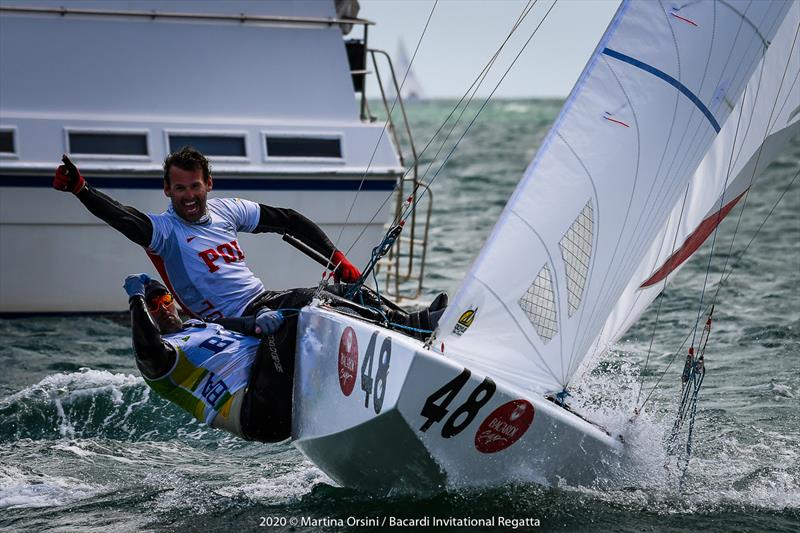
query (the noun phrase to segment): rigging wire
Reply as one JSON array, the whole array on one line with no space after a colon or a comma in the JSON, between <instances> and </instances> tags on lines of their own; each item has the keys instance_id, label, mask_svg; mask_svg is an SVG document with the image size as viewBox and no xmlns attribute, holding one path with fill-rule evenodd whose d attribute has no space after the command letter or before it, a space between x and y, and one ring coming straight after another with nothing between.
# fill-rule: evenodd
<instances>
[{"instance_id":1,"label":"rigging wire","mask_svg":"<svg viewBox=\"0 0 800 533\"><path fill-rule=\"evenodd\" d=\"M529 0L512 28L492 57L478 74L438 128L431 137L428 142L419 153L415 161L411 163L401 179L405 179L440 134L455 113L463 103L465 108L471 103L478 89L501 52L510 39L539 0ZM377 217L383 208L399 188L399 183L378 207L370 219L364 226L346 252L349 253L358 241L362 238L368 227ZM453 126L457 124L463 114L462 110ZM423 179L428 174L426 169ZM467 98L466 103L463 102Z\"/></svg>"},{"instance_id":2,"label":"rigging wire","mask_svg":"<svg viewBox=\"0 0 800 533\"><path fill-rule=\"evenodd\" d=\"M788 70L800 30L800 26L798 26L789 54L789 59L787 62L776 96L765 131L764 138L764 142L760 145L748 186L746 190L750 190L754 182L758 166L771 125L772 120L779 97L785 81ZM748 201L749 195L744 198L743 207L739 214L729 249L722 270L721 279L725 272L741 222L742 217ZM716 302L719 294L720 286L718 283L712 302L712 306Z\"/></svg>"},{"instance_id":3,"label":"rigging wire","mask_svg":"<svg viewBox=\"0 0 800 533\"><path fill-rule=\"evenodd\" d=\"M668 281L668 275L664 280L663 286L658 296L658 302L655 321L651 335L644 367L640 374L639 387L636 400L633 405L638 406L641 395L644 385L644 377L649 365L649 360L651 355L655 337L660 321L661 309L663 304L664 292L666 289ZM682 204L674 239L673 240L672 249L675 250L680 228L680 223L683 217L690 186L687 187ZM634 412L638 415L638 407L636 407Z\"/></svg>"},{"instance_id":4,"label":"rigging wire","mask_svg":"<svg viewBox=\"0 0 800 533\"><path fill-rule=\"evenodd\" d=\"M471 93L444 139L441 142L437 151L433 156L422 176L420 182L424 181L441 152L472 101L485 80L503 48L519 26L535 6L538 2L538 0L531 1L529 0L506 38L465 94ZM420 183L416 183L412 195L419 189ZM395 220L395 222L402 218L402 213ZM430 186L431 180L426 187ZM458 108L458 103L454 111ZM440 129L437 134L442 130Z\"/></svg>"},{"instance_id":5,"label":"rigging wire","mask_svg":"<svg viewBox=\"0 0 800 533\"><path fill-rule=\"evenodd\" d=\"M389 229L381 242L372 252L380 248L388 250L401 230L404 223L416 207L433 182L449 160L463 139L469 131L519 58L554 8L559 0L555 0L523 45L491 92L486 98L470 122L461 134L432 178L426 185L425 189L414 202L410 204L399 218L399 223ZM373 254L361 277L354 285L351 291L356 290L361 286L369 273L375 266L382 255L373 253Z\"/></svg>"},{"instance_id":6,"label":"rigging wire","mask_svg":"<svg viewBox=\"0 0 800 533\"><path fill-rule=\"evenodd\" d=\"M375 157L381 141L391 120L391 115L397 102L400 97L400 91L398 91L390 109L389 114L383 126L368 163L353 199L344 223L335 242L334 251L337 250L346 226L350 219L353 210ZM401 90L410 71L430 23L432 17L438 4L438 0L435 0L419 38L400 85ZM333 252L328 262L333 263ZM352 249L352 245L348 250L347 253ZM320 287L324 286L321 282ZM323 277L323 283L325 278Z\"/></svg>"},{"instance_id":7,"label":"rigging wire","mask_svg":"<svg viewBox=\"0 0 800 533\"><path fill-rule=\"evenodd\" d=\"M653 334L654 335L658 328L660 323L660 308L664 299L659 298L658 311L656 321L654 325ZM636 404L638 404L638 401L641 397L642 389L644 386L644 372L640 376L640 381L639 390L637 396L637 400ZM755 68L761 59L761 58L755 55L749 68ZM696 139L701 128L697 128L695 132L691 142L690 141L689 146L695 145L694 139ZM699 152L697 152L689 158L684 158L684 163L690 160L694 160L696 155L699 157ZM645 372L649 362L649 358L651 354L651 347L649 347L645 367ZM725 65L728 65L731 59L733 51L733 48L735 48L735 44L731 49L731 53L726 60ZM670 169L674 168L676 163L676 158L677 157L673 156L672 163L670 163ZM735 41L738 40L742 26L740 22L739 29L736 34ZM669 176L673 174L673 170L668 170L664 176ZM720 74L720 77L715 84L719 85L722 81L722 74ZM662 292L665 289L668 282L666 277L664 283L664 288L661 289ZM616 284L624 277L618 274ZM662 187L658 190L663 191L663 185L669 182L662 180ZM676 239L679 235L679 227L675 232ZM678 223L680 224L683 215L681 214L679 217ZM662 155L662 161L659 165L659 169L661 169L661 163L663 163L663 153ZM688 133L682 137L685 139L689 138L688 137ZM745 135L749 128L749 123L746 129L745 127ZM680 60L678 60L679 68L678 72L680 73ZM693 108L691 116L694 116L695 111ZM736 70L738 72L741 68L741 64ZM767 45L766 41L764 45L766 50ZM776 22L773 24L777 24L779 22L776 18ZM759 85L761 82L761 77L759 77ZM663 204L658 207L661 208L665 206ZM675 248L675 243L673 243L673 251ZM763 61L761 69L763 73ZM683 146L683 142L682 140L680 146ZM701 162L698 158L697 163ZM685 205L680 208L683 210ZM670 185L672 184L672 181L669 181ZM671 129L670 131L670 139L671 137ZM651 336L651 344L653 338ZM763 57L763 52L760 56ZM676 154L680 152L679 149ZM679 170L681 167L679 164ZM687 192L690 190L687 188ZM628 315L630 317L630 311ZM638 295L636 299L638 300ZM652 188L651 191L652 194Z\"/></svg>"},{"instance_id":8,"label":"rigging wire","mask_svg":"<svg viewBox=\"0 0 800 533\"><path fill-rule=\"evenodd\" d=\"M694 345L695 337L703 310L703 302L710 272L719 225L721 221L724 202L724 194L732 170L733 154L736 143L736 135L735 134L731 152L731 156L723 190L720 200L720 207L713 234L710 253L706 269L705 277L700 297L700 301L697 318L693 330L692 345ZM770 130L770 126L786 77L792 58L800 26L798 26L788 57L770 114L766 124L764 136L760 145L747 190L753 185L759 162L764 146ZM731 243L732 247L747 203L747 197L745 197L743 206L740 213ZM740 114L740 120L744 109L744 97L747 87L745 86ZM737 121L736 134L738 134L739 122ZM715 294L715 302L717 294Z\"/></svg>"},{"instance_id":9,"label":"rigging wire","mask_svg":"<svg viewBox=\"0 0 800 533\"><path fill-rule=\"evenodd\" d=\"M765 217L760 223L754 234L748 243L742 250L728 272L723 274L724 276L719 283L719 289L723 288L736 270L739 264L746 253L759 234L761 230L782 201L787 192L790 190L800 176L800 168L795 174L774 203ZM637 411L641 413L660 383L666 375L668 370L681 352L692 334L690 331L685 337L680 345L673 354L669 362ZM710 305L705 309L710 312L711 308Z\"/></svg>"},{"instance_id":10,"label":"rigging wire","mask_svg":"<svg viewBox=\"0 0 800 533\"><path fill-rule=\"evenodd\" d=\"M748 68L755 68L763 56L763 51L759 56L758 54L754 55L753 59ZM741 21L735 39L734 44L731 48L731 53L736 46L735 44L738 40L742 26L744 21ZM696 138L700 130L698 128L695 132L693 139L690 143L689 146L695 145L694 139ZM771 27L770 31L775 28L775 25L779 23L781 19L775 19L775 21ZM730 61L732 56L729 54L724 65L728 65ZM764 50L768 47L768 43L762 39ZM676 160L674 156L673 160L670 166L670 169L674 167ZM722 82L722 77L718 78L716 84L717 86ZM683 161L694 160L694 155L690 158L684 158ZM736 73L742 68L742 64L736 68ZM749 129L749 122L745 130L745 134ZM672 174L672 171L669 171L665 174L668 176ZM738 17L742 17L742 14L737 12ZM680 73L680 60L678 60L679 71ZM761 69L763 73L763 61L762 63ZM683 138L689 138L686 134ZM659 168L661 168L661 164L659 164ZM675 153L680 153L680 149L679 151ZM694 114L695 110L691 113ZM759 76L759 81L761 78ZM683 145L681 142L681 146ZM751 119L752 122L752 116ZM738 154L737 157L738 160Z\"/></svg>"},{"instance_id":11,"label":"rigging wire","mask_svg":"<svg viewBox=\"0 0 800 533\"><path fill-rule=\"evenodd\" d=\"M411 211L415 209L422 197L429 189L433 182L449 160L459 145L476 121L496 91L502 83L526 48L550 14L559 0L555 0L548 9L544 16L534 29L491 92L486 98L479 109L453 146L442 163L427 184L426 188L420 196L412 205L407 208L407 213L401 219L407 219Z\"/></svg>"},{"instance_id":12,"label":"rigging wire","mask_svg":"<svg viewBox=\"0 0 800 533\"><path fill-rule=\"evenodd\" d=\"M733 168L733 158L746 102L747 85L745 85L741 98L742 103L736 124L727 171L720 196L720 203L714 228L711 245L698 307L698 312L695 324L692 330L692 337L682 375L682 391L675 422L668 438L668 446L673 451L667 455L673 455L679 435L688 416L689 423L685 454L679 454L679 463L683 463L680 483L682 487L691 455L694 424L700 389L704 380L705 374L704 356L710 335L714 305L712 304L703 332L700 339L699 354L695 357L695 337L698 324L703 312L703 303L712 263L719 226L723 217L722 211L728 184Z\"/></svg>"},{"instance_id":13,"label":"rigging wire","mask_svg":"<svg viewBox=\"0 0 800 533\"><path fill-rule=\"evenodd\" d=\"M693 347L700 319L704 312L703 302L710 272L711 263L714 255L714 245L722 216L721 212L724 204L725 189L732 170L733 160L733 154L736 150L736 141L738 134L741 117L744 109L747 86L745 86L742 97L742 104L731 150L731 156L722 193L720 199L720 207L718 214L717 223L713 231L712 245L708 261L696 320L691 332L683 342L642 404L635 412L641 412L654 391L665 375L675 358L680 352L691 335L692 341L689 347ZM717 301L720 290L756 236L785 194L800 174L799 170L798 172L780 196L762 223L754 236L745 248L737 261L731 268L730 273L726 276L725 272L730 258L744 211L747 206L747 195L741 208L729 249L711 305L705 307L705 311L711 314ZM786 64L767 123L762 141L758 149L756 159L748 186L745 190L749 190L754 183L759 161L770 130L770 126L786 77L800 30L798 26ZM761 78L759 84L756 94L760 91ZM691 440L687 445L690 449Z\"/></svg>"},{"instance_id":14,"label":"rigging wire","mask_svg":"<svg viewBox=\"0 0 800 533\"><path fill-rule=\"evenodd\" d=\"M635 405L639 406L639 402L644 386L644 378L648 367L654 341L655 335L660 324L660 315L665 291L669 281L669 277L665 276L663 284L658 296L659 302L657 307L656 316L649 344L643 371L640 375L639 384L639 388ZM677 241L680 234L680 227L689 193L692 187L690 183L687 188L681 208L671 249L676 250ZM731 154L731 159L735 151L736 139L738 135L743 108L741 107L734 138ZM729 178L731 170L732 161L730 159L726 176L726 183ZM745 85L742 98L743 102L747 89L747 85ZM759 89L762 78L759 76ZM635 408L633 412L638 413L638 408ZM730 61L730 54L725 65ZM758 89L756 92L756 99L758 94ZM737 31L737 39L739 34ZM745 135L748 133L746 129Z\"/></svg>"}]
</instances>

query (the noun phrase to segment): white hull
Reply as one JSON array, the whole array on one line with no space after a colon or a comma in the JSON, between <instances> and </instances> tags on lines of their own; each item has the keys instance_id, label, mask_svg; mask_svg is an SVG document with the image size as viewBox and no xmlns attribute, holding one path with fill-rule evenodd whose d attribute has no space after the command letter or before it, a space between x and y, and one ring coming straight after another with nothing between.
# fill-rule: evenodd
<instances>
[{"instance_id":1,"label":"white hull","mask_svg":"<svg viewBox=\"0 0 800 533\"><path fill-rule=\"evenodd\" d=\"M456 377L463 376L466 368L435 351L425 349L420 341L320 307L306 307L299 317L293 436L295 445L330 477L345 486L369 490L434 490L449 486L488 486L519 482L552 484L561 479L570 483L587 483L596 477L603 458L622 449L621 440L539 395L517 391L497 381L494 393L488 393L487 376L473 372L459 384ZM347 346L348 328L352 328L358 346ZM385 371L385 387L377 383L382 366ZM372 351L372 369L364 363ZM357 353L357 364L353 365L352 353ZM384 400L375 405L376 394Z\"/></svg>"}]
</instances>

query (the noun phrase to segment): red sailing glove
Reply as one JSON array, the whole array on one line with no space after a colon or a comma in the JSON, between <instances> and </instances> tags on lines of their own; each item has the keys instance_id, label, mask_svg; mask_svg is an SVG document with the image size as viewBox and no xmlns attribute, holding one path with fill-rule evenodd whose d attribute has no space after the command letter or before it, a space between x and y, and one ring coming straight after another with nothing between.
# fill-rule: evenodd
<instances>
[{"instance_id":1,"label":"red sailing glove","mask_svg":"<svg viewBox=\"0 0 800 533\"><path fill-rule=\"evenodd\" d=\"M85 180L76 167L66 155L62 155L63 164L57 167L53 181L53 185L54 189L67 192L71 192L76 195L82 190L85 185Z\"/></svg>"},{"instance_id":2,"label":"red sailing glove","mask_svg":"<svg viewBox=\"0 0 800 533\"><path fill-rule=\"evenodd\" d=\"M332 259L332 263L338 266L334 272L334 279L337 283L341 281L348 283L354 283L361 277L361 273L355 266L350 263L341 251L338 250L334 252Z\"/></svg>"}]
</instances>

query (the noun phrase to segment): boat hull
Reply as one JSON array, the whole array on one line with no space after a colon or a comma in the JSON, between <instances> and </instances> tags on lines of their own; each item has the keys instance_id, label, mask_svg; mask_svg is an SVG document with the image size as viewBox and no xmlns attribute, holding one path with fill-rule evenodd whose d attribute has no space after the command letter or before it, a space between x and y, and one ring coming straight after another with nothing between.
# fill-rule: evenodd
<instances>
[{"instance_id":1,"label":"boat hull","mask_svg":"<svg viewBox=\"0 0 800 533\"><path fill-rule=\"evenodd\" d=\"M563 481L572 484L585 484L596 478L605 458L618 454L622 448L621 440L539 395L519 391L479 374L401 334L321 307L309 307L302 311L298 331L298 356L295 374L295 410L293 420L293 437L295 445L333 479L344 486L368 490L395 490L434 491L448 487L493 486L516 482L551 485Z\"/></svg>"}]
</instances>

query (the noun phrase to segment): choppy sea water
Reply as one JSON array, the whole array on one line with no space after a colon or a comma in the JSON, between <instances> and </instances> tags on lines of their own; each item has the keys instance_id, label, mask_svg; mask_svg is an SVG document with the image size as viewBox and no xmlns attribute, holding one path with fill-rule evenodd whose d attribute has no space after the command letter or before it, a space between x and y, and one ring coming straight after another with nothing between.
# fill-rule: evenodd
<instances>
[{"instance_id":1,"label":"choppy sea water","mask_svg":"<svg viewBox=\"0 0 800 533\"><path fill-rule=\"evenodd\" d=\"M711 341L706 352L707 376L700 396L692 456L681 490L664 443L675 413L683 355L670 365L676 351L694 323L710 250L707 243L664 293L657 329L655 305L626 338L581 379L582 407L611 428L626 430L627 450L616 466L587 487L515 485L491 489L452 489L434 495L369 494L339 487L288 443L273 445L246 443L204 426L150 392L134 367L127 321L108 317L64 317L0 320L3 370L0 374L0 529L69 531L156 530L226 531L258 528L296 518L295 531L366 531L351 521L388 517L406 518L540 519L540 530L689 531L798 531L800 521L800 183L794 183L756 237L719 295ZM491 103L434 183L435 207L431 229L426 296L456 288L559 109L560 101L500 101ZM734 233L733 254L743 249L800 168L800 139L795 139L779 160L770 167L742 207L738 206L721 227L711 268L711 287L718 279ZM418 147L425 144L455 102L410 103L409 112ZM641 381L644 394L654 391L644 413L628 427ZM432 152L423 157L423 171Z\"/></svg>"}]
</instances>

